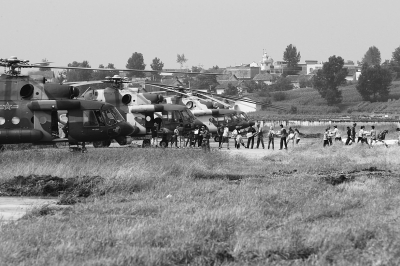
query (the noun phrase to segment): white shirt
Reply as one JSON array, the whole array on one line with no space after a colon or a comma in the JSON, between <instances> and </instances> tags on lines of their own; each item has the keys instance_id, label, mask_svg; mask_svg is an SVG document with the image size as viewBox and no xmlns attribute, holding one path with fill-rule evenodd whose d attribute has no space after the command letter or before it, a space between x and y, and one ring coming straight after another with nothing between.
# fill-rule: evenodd
<instances>
[{"instance_id":1,"label":"white shirt","mask_svg":"<svg viewBox=\"0 0 400 266\"><path fill-rule=\"evenodd\" d=\"M229 131L228 127L226 127L224 128L223 137L228 137L229 133Z\"/></svg>"}]
</instances>

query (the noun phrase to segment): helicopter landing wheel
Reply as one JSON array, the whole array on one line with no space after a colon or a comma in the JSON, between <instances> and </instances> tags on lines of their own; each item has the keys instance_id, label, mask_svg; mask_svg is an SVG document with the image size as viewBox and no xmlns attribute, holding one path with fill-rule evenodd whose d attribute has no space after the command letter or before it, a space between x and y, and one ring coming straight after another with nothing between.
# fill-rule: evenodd
<instances>
[{"instance_id":1,"label":"helicopter landing wheel","mask_svg":"<svg viewBox=\"0 0 400 266\"><path fill-rule=\"evenodd\" d=\"M214 142L219 142L220 138L219 136L215 136L214 140L216 141Z\"/></svg>"},{"instance_id":2,"label":"helicopter landing wheel","mask_svg":"<svg viewBox=\"0 0 400 266\"><path fill-rule=\"evenodd\" d=\"M109 140L105 141L97 141L93 142L93 146L96 148L110 147L109 146L111 145L111 141Z\"/></svg>"},{"instance_id":3,"label":"helicopter landing wheel","mask_svg":"<svg viewBox=\"0 0 400 266\"><path fill-rule=\"evenodd\" d=\"M160 143L160 147L165 148L169 147L168 146L168 142L164 141L161 141Z\"/></svg>"},{"instance_id":4,"label":"helicopter landing wheel","mask_svg":"<svg viewBox=\"0 0 400 266\"><path fill-rule=\"evenodd\" d=\"M143 139L142 148L147 148L151 146L151 144L150 139L145 139L144 141Z\"/></svg>"}]
</instances>

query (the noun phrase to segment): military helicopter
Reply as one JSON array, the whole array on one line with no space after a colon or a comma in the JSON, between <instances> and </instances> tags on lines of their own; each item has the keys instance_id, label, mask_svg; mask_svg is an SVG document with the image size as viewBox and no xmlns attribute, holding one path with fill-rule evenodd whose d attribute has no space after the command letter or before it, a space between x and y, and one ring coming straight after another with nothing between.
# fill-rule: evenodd
<instances>
[{"instance_id":1,"label":"military helicopter","mask_svg":"<svg viewBox=\"0 0 400 266\"><path fill-rule=\"evenodd\" d=\"M67 69L70 67L51 67L39 64L29 64L29 60L22 60L13 56L7 59L0 59L0 65L5 68L4 74L0 75L0 145L25 143L53 145L60 142L65 142L76 145L82 144L82 149L78 146L70 150L86 151L85 142L100 141L107 141L111 139L117 139L123 142L127 136L135 132L135 127L128 123L113 105L102 102L96 102L79 99L72 99L78 96L79 91L71 86L55 84L46 84L46 79L42 77L35 77L21 74L21 68L63 68ZM63 125L63 133L59 129L59 124ZM64 119L60 119L60 114L64 114Z\"/></svg>"},{"instance_id":2,"label":"military helicopter","mask_svg":"<svg viewBox=\"0 0 400 266\"><path fill-rule=\"evenodd\" d=\"M142 93L136 88L123 88L122 84L131 82L115 74L113 77L108 77L104 80L97 81L79 82L71 83L74 87L86 85L107 83L112 85L104 89L95 89L89 88L81 95L82 99L102 102L106 102L115 106L129 123L139 130L130 136L135 140L143 140L143 146L150 145L151 130L155 123L157 123L159 131L165 131L172 132L178 126L182 124L185 132L192 130L197 126L201 126L204 124L194 116L186 106L173 104L163 104L164 96L150 93ZM108 141L94 142L94 147L107 147L112 142Z\"/></svg>"}]
</instances>

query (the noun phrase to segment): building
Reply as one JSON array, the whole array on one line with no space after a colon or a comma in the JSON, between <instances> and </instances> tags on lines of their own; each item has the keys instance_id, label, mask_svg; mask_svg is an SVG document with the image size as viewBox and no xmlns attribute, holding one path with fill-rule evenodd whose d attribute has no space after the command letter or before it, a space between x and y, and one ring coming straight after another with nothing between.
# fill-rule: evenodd
<instances>
[{"instance_id":1,"label":"building","mask_svg":"<svg viewBox=\"0 0 400 266\"><path fill-rule=\"evenodd\" d=\"M250 64L243 64L238 66L232 67L227 67L225 71L226 75L227 74L235 75L238 80L252 80L259 72L260 74L260 67L258 66L250 66Z\"/></svg>"}]
</instances>

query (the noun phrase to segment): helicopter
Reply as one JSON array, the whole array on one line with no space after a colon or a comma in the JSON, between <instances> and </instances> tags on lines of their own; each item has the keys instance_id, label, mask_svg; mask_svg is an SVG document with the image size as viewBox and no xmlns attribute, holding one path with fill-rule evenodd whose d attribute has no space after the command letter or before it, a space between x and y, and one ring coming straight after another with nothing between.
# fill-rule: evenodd
<instances>
[{"instance_id":1,"label":"helicopter","mask_svg":"<svg viewBox=\"0 0 400 266\"><path fill-rule=\"evenodd\" d=\"M0 59L0 65L5 68L4 74L0 75L0 145L9 144L31 143L35 145L52 145L62 142L69 142L71 151L78 150L86 153L85 143L95 141L106 141L112 139L117 139L124 142L127 136L138 130L126 121L116 108L110 104L102 102L96 102L79 99L75 99L79 93L77 89L67 85L51 84L46 84L46 79L42 77L37 77L20 74L22 68L50 68L39 63L30 65L28 60L22 60L13 56L7 59ZM71 145L78 145L72 149ZM62 124L62 131L59 129ZM59 118L63 115L64 119Z\"/></svg>"},{"instance_id":2,"label":"helicopter","mask_svg":"<svg viewBox=\"0 0 400 266\"><path fill-rule=\"evenodd\" d=\"M112 85L104 89L96 89L88 88L81 96L82 99L102 102L106 102L115 106L129 123L139 129L131 137L135 140L143 140L143 146L150 146L151 130L157 122L159 134L164 131L171 132L178 126L183 125L184 131L194 130L197 125L199 127L205 125L195 117L186 106L173 104L163 104L164 96L150 93L141 93L138 88L123 88L123 83L131 83L117 74L112 77L106 77L105 80L69 83L76 87L86 85L107 83ZM94 142L94 147L106 147L110 145L111 141L104 141L100 142ZM167 145L163 141L162 145Z\"/></svg>"}]
</instances>

